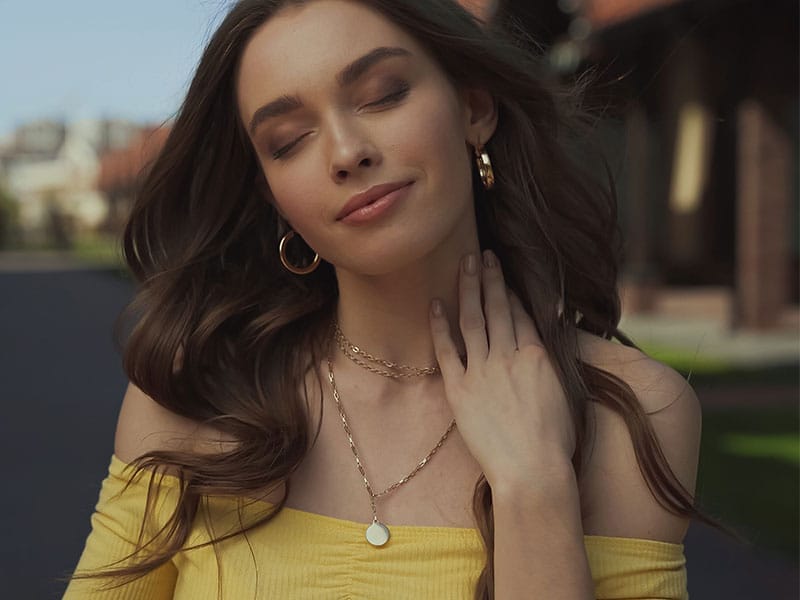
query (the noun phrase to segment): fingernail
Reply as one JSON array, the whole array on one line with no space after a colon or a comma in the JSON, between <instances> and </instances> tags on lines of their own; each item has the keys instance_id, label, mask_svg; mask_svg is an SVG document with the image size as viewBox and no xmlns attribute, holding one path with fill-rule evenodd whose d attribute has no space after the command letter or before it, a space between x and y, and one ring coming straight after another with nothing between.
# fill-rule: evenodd
<instances>
[{"instance_id":1,"label":"fingernail","mask_svg":"<svg viewBox=\"0 0 800 600\"><path fill-rule=\"evenodd\" d=\"M492 268L496 266L497 262L494 253L490 250L485 250L483 253L483 258L484 266L488 268Z\"/></svg>"},{"instance_id":2,"label":"fingernail","mask_svg":"<svg viewBox=\"0 0 800 600\"><path fill-rule=\"evenodd\" d=\"M443 308L442 303L439 299L435 299L432 301L431 310L433 315L437 317L442 316L443 312Z\"/></svg>"},{"instance_id":3,"label":"fingernail","mask_svg":"<svg viewBox=\"0 0 800 600\"><path fill-rule=\"evenodd\" d=\"M473 275L477 273L477 262L476 258L474 254L468 254L464 262L464 269L467 274Z\"/></svg>"}]
</instances>

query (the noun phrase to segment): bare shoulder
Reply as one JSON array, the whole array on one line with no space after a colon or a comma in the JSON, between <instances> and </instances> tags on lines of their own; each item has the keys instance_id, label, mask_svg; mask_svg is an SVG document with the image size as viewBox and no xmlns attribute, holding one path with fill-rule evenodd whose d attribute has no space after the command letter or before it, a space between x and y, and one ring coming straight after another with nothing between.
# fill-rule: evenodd
<instances>
[{"instance_id":1,"label":"bare shoulder","mask_svg":"<svg viewBox=\"0 0 800 600\"><path fill-rule=\"evenodd\" d=\"M677 403L687 409L699 409L699 403L688 381L679 373L670 367L648 356L639 350L619 343L604 339L579 329L578 335L580 356L585 362L613 374L631 387L646 413L656 413Z\"/></svg>"},{"instance_id":2,"label":"bare shoulder","mask_svg":"<svg viewBox=\"0 0 800 600\"><path fill-rule=\"evenodd\" d=\"M688 520L670 513L659 505L650 491L639 469L630 432L623 418L609 407L592 402L590 414L593 418L594 438L589 461L581 483L582 503L584 507L584 531L588 534L653 539L678 543L682 540L688 527ZM616 376L630 387L644 411L672 471L686 490L693 495L695 490L701 436L702 416L700 404L694 391L684 377L671 368L635 349L583 332L579 332L579 349L582 360Z\"/></svg>"},{"instance_id":3,"label":"bare shoulder","mask_svg":"<svg viewBox=\"0 0 800 600\"><path fill-rule=\"evenodd\" d=\"M175 413L162 406L132 383L129 383L120 410L115 437L114 453L122 462L130 462L148 452L158 450L200 452L218 452L233 441L215 429Z\"/></svg>"}]
</instances>

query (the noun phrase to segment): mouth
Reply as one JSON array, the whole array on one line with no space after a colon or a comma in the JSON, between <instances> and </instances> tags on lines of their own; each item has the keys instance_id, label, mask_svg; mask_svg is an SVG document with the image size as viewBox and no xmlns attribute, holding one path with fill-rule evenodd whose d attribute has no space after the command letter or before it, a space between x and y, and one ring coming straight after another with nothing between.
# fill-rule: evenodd
<instances>
[{"instance_id":1,"label":"mouth","mask_svg":"<svg viewBox=\"0 0 800 600\"><path fill-rule=\"evenodd\" d=\"M336 216L337 221L345 220L349 217L355 217L357 213L362 213L366 214L370 212L368 209L372 205L376 205L388 200L390 195L393 197L398 195L393 192L396 192L411 185L414 181L400 181L373 186L364 191L352 196Z\"/></svg>"}]
</instances>

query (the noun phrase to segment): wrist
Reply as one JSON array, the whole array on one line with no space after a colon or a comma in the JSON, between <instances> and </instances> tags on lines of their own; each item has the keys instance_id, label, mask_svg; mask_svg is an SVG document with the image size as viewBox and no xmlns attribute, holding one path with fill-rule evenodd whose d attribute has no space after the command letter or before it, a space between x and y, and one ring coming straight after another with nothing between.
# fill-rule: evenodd
<instances>
[{"instance_id":1,"label":"wrist","mask_svg":"<svg viewBox=\"0 0 800 600\"><path fill-rule=\"evenodd\" d=\"M518 499L528 502L532 499L563 498L565 494L577 493L577 482L572 464L567 460L554 460L546 464L535 467L518 468L508 473L499 474L487 479L491 489L494 503Z\"/></svg>"}]
</instances>

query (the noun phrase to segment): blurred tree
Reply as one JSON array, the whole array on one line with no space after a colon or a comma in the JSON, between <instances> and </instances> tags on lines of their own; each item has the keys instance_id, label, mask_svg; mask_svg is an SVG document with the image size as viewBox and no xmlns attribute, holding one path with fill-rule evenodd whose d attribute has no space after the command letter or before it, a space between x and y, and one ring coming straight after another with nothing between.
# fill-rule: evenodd
<instances>
[{"instance_id":1,"label":"blurred tree","mask_svg":"<svg viewBox=\"0 0 800 600\"><path fill-rule=\"evenodd\" d=\"M19 210L18 203L8 190L0 185L0 250L5 250L15 248L19 242Z\"/></svg>"},{"instance_id":2,"label":"blurred tree","mask_svg":"<svg viewBox=\"0 0 800 600\"><path fill-rule=\"evenodd\" d=\"M47 207L47 219L45 223L45 241L48 247L58 250L67 250L72 248L73 244L73 229L71 219L57 203L55 196L48 194L46 203Z\"/></svg>"}]
</instances>

